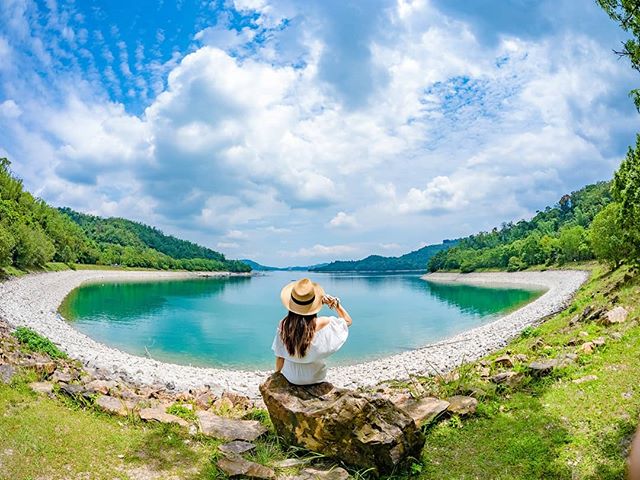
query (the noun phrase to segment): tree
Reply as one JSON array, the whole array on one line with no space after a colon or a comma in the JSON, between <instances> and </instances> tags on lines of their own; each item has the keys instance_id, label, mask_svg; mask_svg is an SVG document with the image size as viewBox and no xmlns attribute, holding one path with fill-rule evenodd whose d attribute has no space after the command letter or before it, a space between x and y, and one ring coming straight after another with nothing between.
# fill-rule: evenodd
<instances>
[{"instance_id":1,"label":"tree","mask_svg":"<svg viewBox=\"0 0 640 480\"><path fill-rule=\"evenodd\" d=\"M633 69L640 71L640 0L597 0L599 4L607 13L611 18L619 23L623 30L631 34L632 38L623 43L623 50L615 51L619 56L628 58ZM640 110L640 89L634 89L630 93L638 110Z\"/></svg>"},{"instance_id":2,"label":"tree","mask_svg":"<svg viewBox=\"0 0 640 480\"><path fill-rule=\"evenodd\" d=\"M13 237L9 231L0 224L0 267L5 267L11 265L12 263L13 250L15 246L15 241Z\"/></svg>"},{"instance_id":3,"label":"tree","mask_svg":"<svg viewBox=\"0 0 640 480\"><path fill-rule=\"evenodd\" d=\"M584 248L581 248L585 242L585 231L583 227L579 226L574 226L572 227L564 227L560 232L559 245L562 256L562 260L565 262L581 260L585 259Z\"/></svg>"},{"instance_id":4,"label":"tree","mask_svg":"<svg viewBox=\"0 0 640 480\"><path fill-rule=\"evenodd\" d=\"M621 226L628 259L638 262L640 258L640 135L637 137L635 149L630 147L626 156L615 175L612 189L615 200L620 203L619 220Z\"/></svg>"},{"instance_id":5,"label":"tree","mask_svg":"<svg viewBox=\"0 0 640 480\"><path fill-rule=\"evenodd\" d=\"M594 219L589 230L589 237L592 249L596 257L600 261L609 263L616 269L628 255L628 247L624 238L624 231L621 225L620 218L620 203L614 202L605 207Z\"/></svg>"}]
</instances>

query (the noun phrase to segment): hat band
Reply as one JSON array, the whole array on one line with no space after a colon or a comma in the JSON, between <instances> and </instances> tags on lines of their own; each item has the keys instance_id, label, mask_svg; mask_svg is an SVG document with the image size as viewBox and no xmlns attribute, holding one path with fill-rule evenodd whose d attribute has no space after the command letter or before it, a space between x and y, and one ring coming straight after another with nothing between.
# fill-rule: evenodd
<instances>
[{"instance_id":1,"label":"hat band","mask_svg":"<svg viewBox=\"0 0 640 480\"><path fill-rule=\"evenodd\" d=\"M291 300L295 303L302 306L308 305L314 302L315 300L315 295L311 297L311 299L303 301L301 300L296 299L292 294L291 296Z\"/></svg>"}]
</instances>

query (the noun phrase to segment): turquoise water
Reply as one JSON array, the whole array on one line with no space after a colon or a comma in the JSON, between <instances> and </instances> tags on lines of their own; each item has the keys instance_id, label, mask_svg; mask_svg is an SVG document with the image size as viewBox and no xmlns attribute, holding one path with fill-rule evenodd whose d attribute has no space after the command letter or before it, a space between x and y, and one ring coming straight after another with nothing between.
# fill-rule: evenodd
<instances>
[{"instance_id":1,"label":"turquoise water","mask_svg":"<svg viewBox=\"0 0 640 480\"><path fill-rule=\"evenodd\" d=\"M354 319L348 342L334 357L333 364L354 363L418 347L494 320L497 316L531 301L543 292L521 289L485 288L469 286L432 284L420 279L417 274L317 274L306 272L272 272L263 276L198 279L137 283L110 283L87 285L71 292L60 308L61 313L79 330L96 340L136 355L144 355L147 350L152 358L183 364L250 369L271 367L274 358L270 349L276 327L285 312L279 298L280 288L291 280L307 276L323 285L327 293L339 297ZM331 314L326 307L320 314Z\"/></svg>"}]
</instances>

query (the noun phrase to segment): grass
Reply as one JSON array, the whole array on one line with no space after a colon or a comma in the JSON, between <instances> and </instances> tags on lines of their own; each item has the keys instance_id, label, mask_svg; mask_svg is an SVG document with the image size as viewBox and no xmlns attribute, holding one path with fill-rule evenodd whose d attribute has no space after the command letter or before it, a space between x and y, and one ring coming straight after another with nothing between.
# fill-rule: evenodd
<instances>
[{"instance_id":1,"label":"grass","mask_svg":"<svg viewBox=\"0 0 640 480\"><path fill-rule=\"evenodd\" d=\"M426 445L421 458L412 460L404 471L389 478L450 479L624 479L627 449L640 414L640 325L640 275L630 276L627 266L611 272L600 266L593 267L593 276L581 289L569 308L538 326L526 329L504 349L485 358L483 368L489 368L492 375L504 369L491 361L508 351L512 359L518 354L527 355L527 361L516 361L513 369L521 374L521 381L514 386L496 385L480 377L480 362L465 365L450 374L434 377L414 377L409 381L392 383L417 395L425 394L446 397L457 394L473 394L479 401L477 414L469 418L454 417L425 426ZM225 478L215 465L219 442L201 437L189 437L184 429L148 425L132 419L116 419L97 412L90 406L36 396L25 385L33 376L16 380L11 387L0 385L0 479L57 478L181 478L204 479ZM271 429L248 458L267 465L287 457L305 455L304 451L287 449L279 441L264 410L254 409L247 412L225 412L230 415L259 420ZM580 354L576 362L558 369L550 377L536 378L529 376L526 366L530 361L556 357L579 350L579 346L566 346L570 339L591 340L603 336L607 343L592 354ZM608 327L593 323L569 323L588 306L611 308L613 301L630 309L629 321ZM169 408L170 413L185 417L194 413L180 403ZM596 379L578 384L573 381L594 374ZM367 478L367 472L350 471L354 478Z\"/></svg>"},{"instance_id":2,"label":"grass","mask_svg":"<svg viewBox=\"0 0 640 480\"><path fill-rule=\"evenodd\" d=\"M26 327L18 327L13 333L13 334L24 349L33 352L39 352L47 355L54 359L64 358L68 358L66 354L63 352L47 338Z\"/></svg>"}]
</instances>

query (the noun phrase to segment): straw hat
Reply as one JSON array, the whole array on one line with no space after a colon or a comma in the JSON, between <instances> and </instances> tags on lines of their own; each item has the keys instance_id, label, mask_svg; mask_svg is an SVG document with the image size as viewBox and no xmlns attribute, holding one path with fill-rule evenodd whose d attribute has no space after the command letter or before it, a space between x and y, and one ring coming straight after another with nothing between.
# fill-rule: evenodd
<instances>
[{"instance_id":1,"label":"straw hat","mask_svg":"<svg viewBox=\"0 0 640 480\"><path fill-rule=\"evenodd\" d=\"M297 281L293 281L284 287L281 292L281 299L284 306L290 311L302 315L311 315L319 312L322 308L322 299L324 295L324 290L320 285L306 278Z\"/></svg>"}]
</instances>

